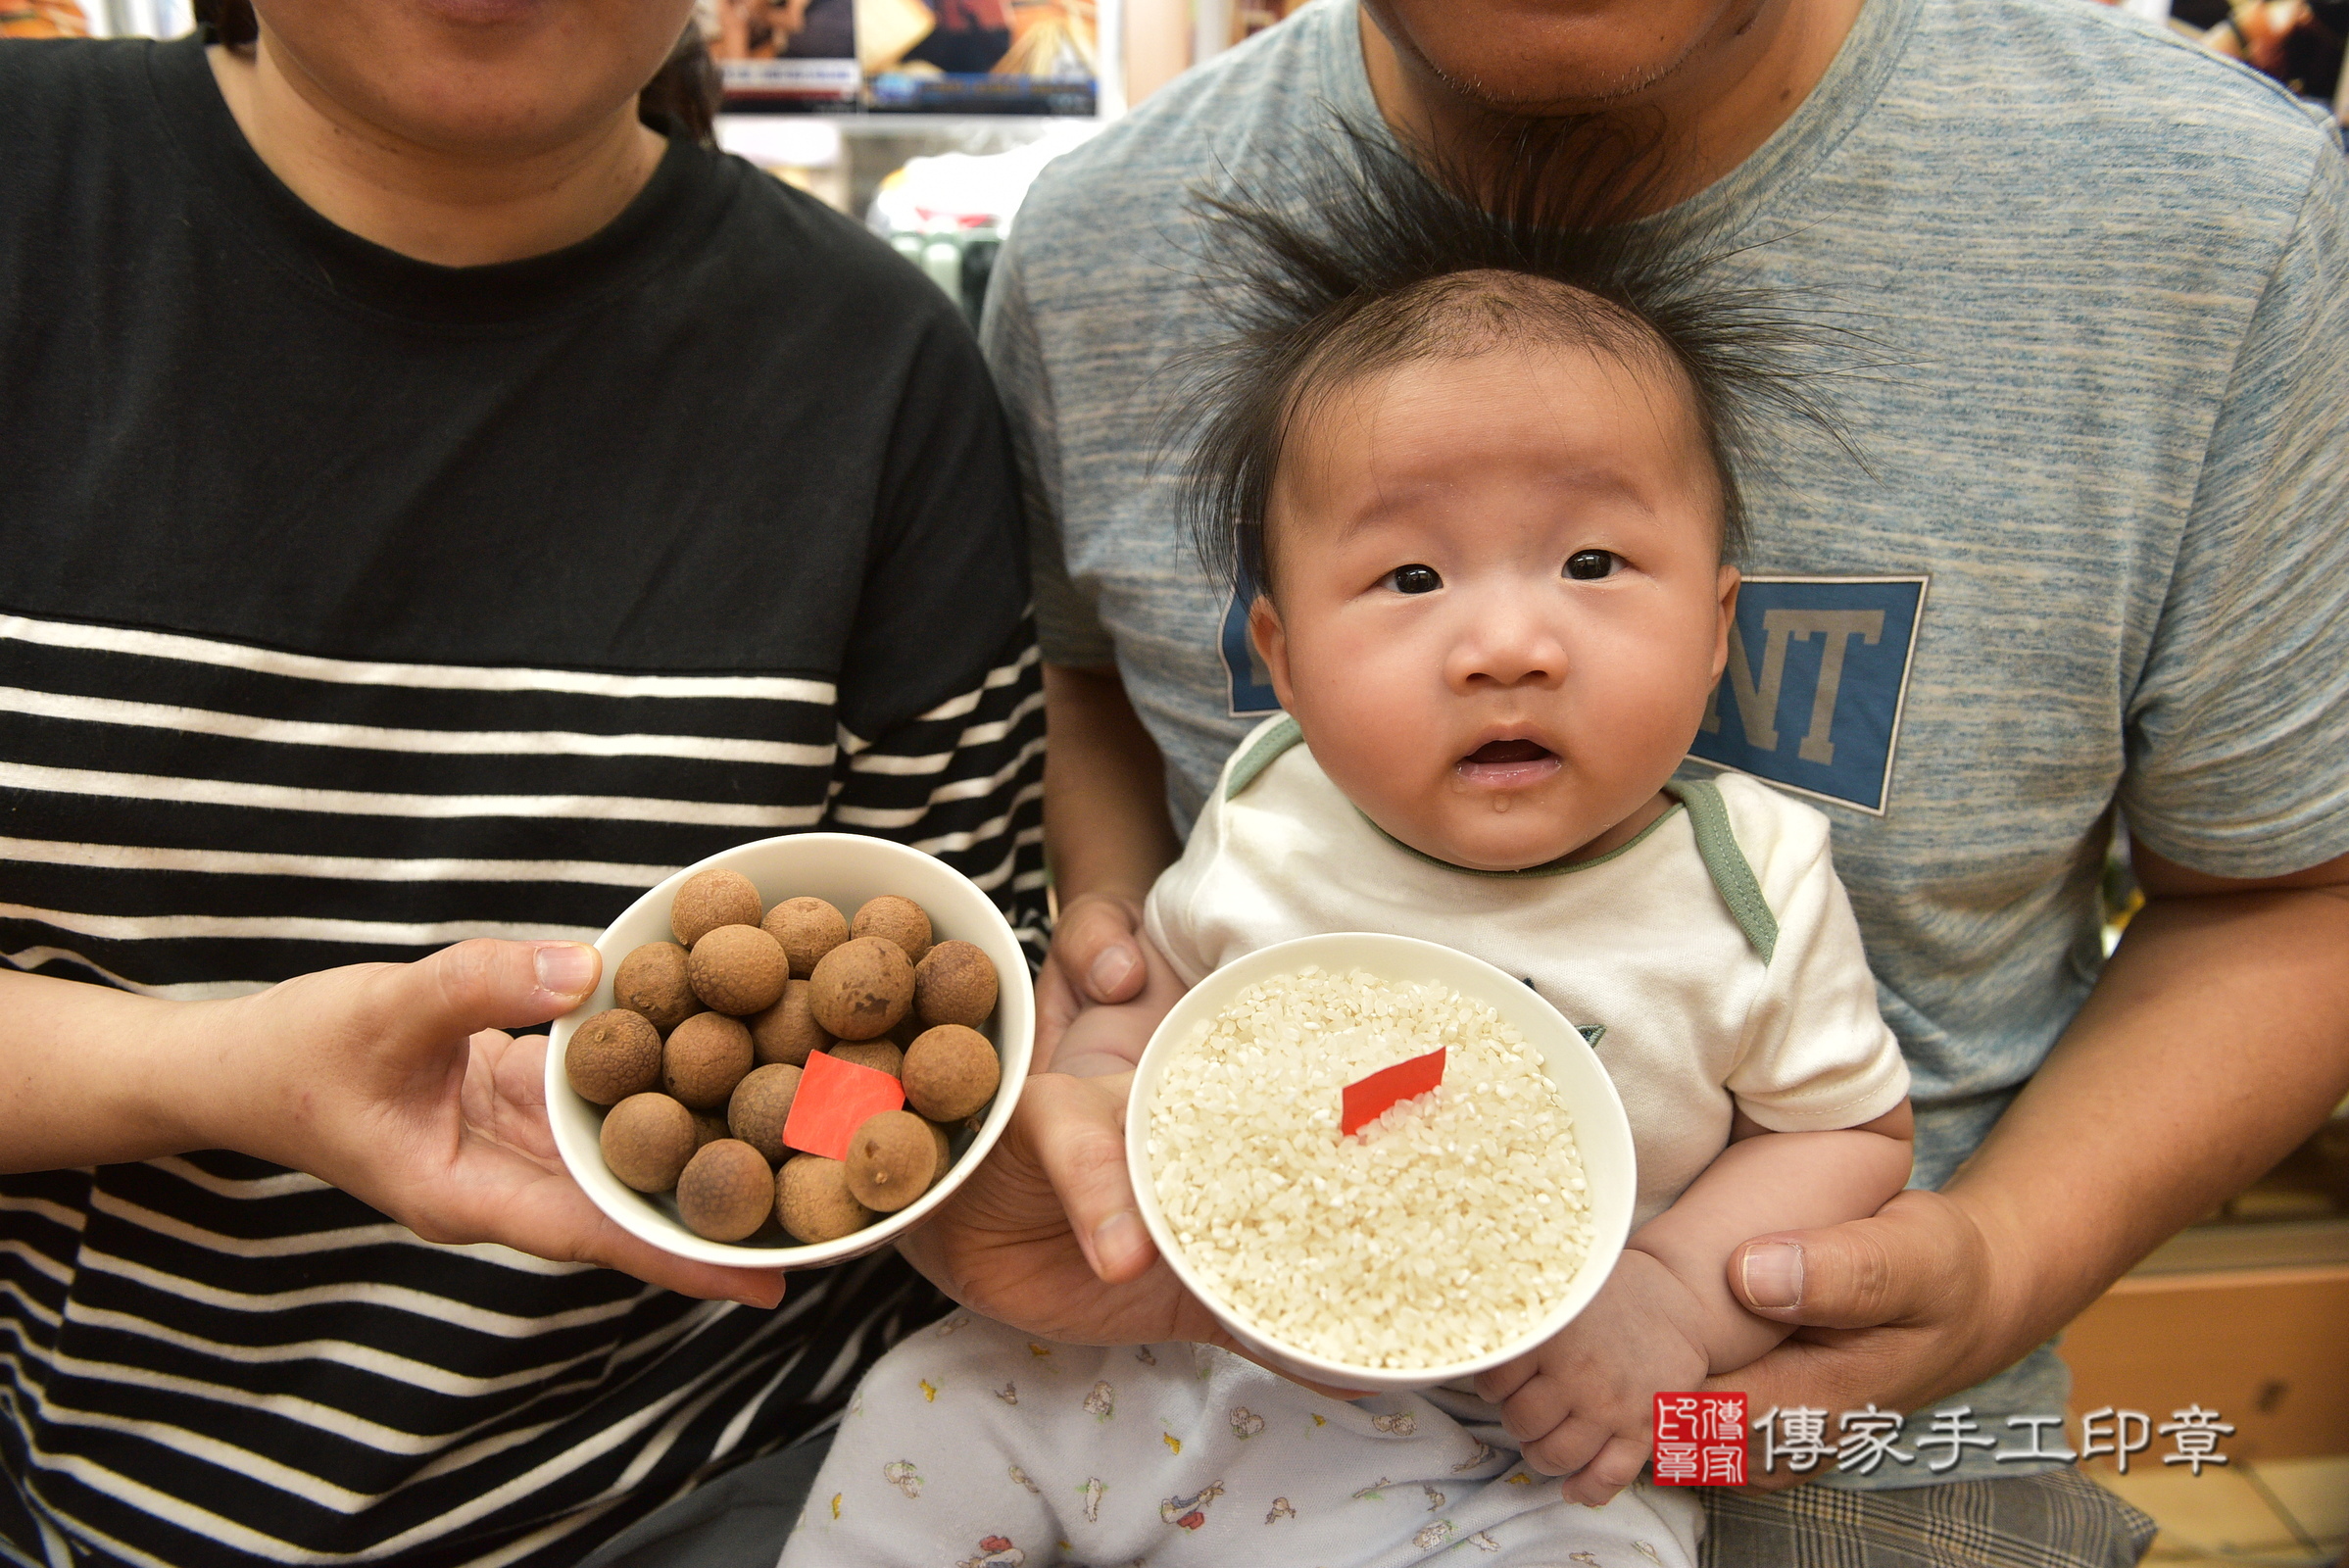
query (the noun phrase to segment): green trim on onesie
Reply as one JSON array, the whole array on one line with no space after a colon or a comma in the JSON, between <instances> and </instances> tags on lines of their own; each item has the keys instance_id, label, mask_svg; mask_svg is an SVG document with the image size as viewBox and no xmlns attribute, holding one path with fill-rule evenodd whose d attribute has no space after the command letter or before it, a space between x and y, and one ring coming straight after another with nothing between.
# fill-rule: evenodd
<instances>
[{"instance_id":1,"label":"green trim on onesie","mask_svg":"<svg viewBox=\"0 0 2349 1568\"><path fill-rule=\"evenodd\" d=\"M1737 844L1719 786L1710 779L1671 779L1662 787L1680 800L1688 812L1697 850L1713 882L1737 923L1765 964L1772 960L1780 929L1750 866Z\"/></svg>"},{"instance_id":2,"label":"green trim on onesie","mask_svg":"<svg viewBox=\"0 0 2349 1568\"><path fill-rule=\"evenodd\" d=\"M1273 760L1301 740L1301 728L1293 716L1285 714L1265 731L1259 739L1230 764L1224 797L1228 801L1235 798L1251 783Z\"/></svg>"},{"instance_id":3,"label":"green trim on onesie","mask_svg":"<svg viewBox=\"0 0 2349 1568\"><path fill-rule=\"evenodd\" d=\"M1674 809L1687 809L1699 857L1736 923L1766 965L1772 959L1780 928L1737 843L1718 785L1709 779L1674 778L1661 787L1677 803L1628 842L1605 855L1580 861L1555 860L1518 870L1489 870L1460 866L1429 855L1395 838L1364 813L1363 820L1395 847L1429 864L1466 875L1505 879L1568 874L1603 864L1635 849L1671 817ZM1235 799L1283 754L1302 740L1301 727L1286 713L1229 765L1223 799Z\"/></svg>"}]
</instances>

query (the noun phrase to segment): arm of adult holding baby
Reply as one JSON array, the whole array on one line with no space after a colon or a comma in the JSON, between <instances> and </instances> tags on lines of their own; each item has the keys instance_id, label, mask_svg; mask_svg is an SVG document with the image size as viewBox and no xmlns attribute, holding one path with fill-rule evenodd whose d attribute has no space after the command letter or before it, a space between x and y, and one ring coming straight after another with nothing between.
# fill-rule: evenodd
<instances>
[{"instance_id":1,"label":"arm of adult holding baby","mask_svg":"<svg viewBox=\"0 0 2349 1568\"><path fill-rule=\"evenodd\" d=\"M2071 1023L1979 1148L1937 1192L1902 1192L1875 1218L1789 1236L1764 1236L1733 1262L1732 1283L1758 1311L1808 1327L1726 1384L1746 1390L1757 1410L1777 1405L1919 1410L2018 1361L2165 1238L2242 1188L2320 1124L2349 1086L2349 822L2342 807L2349 748L2349 477L2337 414L2349 395L2349 172L2329 136L2305 151L2309 186L2235 352L2233 379L2196 462L2193 502L2174 545L2161 620L2131 688L2116 805L2129 822L2138 879L2148 898Z\"/></svg>"},{"instance_id":2,"label":"arm of adult holding baby","mask_svg":"<svg viewBox=\"0 0 2349 1568\"><path fill-rule=\"evenodd\" d=\"M1049 1071L1062 1029L1087 1005L1129 1002L1144 986L1144 970L1137 946L1143 900L1156 876L1182 849L1164 805L1165 769L1158 748L1133 707L1117 669L1115 640L1089 595L1070 577L1063 526L1065 499L1055 386L1028 290L1027 263L1036 236L1023 226L1007 241L991 281L979 337L1006 412L1024 497L1050 740L1045 784L1047 849L1058 905L1052 947L1037 984L1037 1023L1033 1072Z\"/></svg>"},{"instance_id":3,"label":"arm of adult holding baby","mask_svg":"<svg viewBox=\"0 0 2349 1568\"><path fill-rule=\"evenodd\" d=\"M430 1242L502 1244L548 1259L598 1263L685 1294L771 1307L781 1297L781 1276L771 1271L719 1268L675 1257L630 1236L604 1216L563 1168L548 1126L543 1092L544 1037L513 1038L501 1031L566 1012L593 989L601 969L595 950L574 943L465 942L413 963L359 965L304 975L243 999L195 1002L164 1001L83 983L0 971L8 1073L0 1081L0 1169L26 1171L125 1162L207 1149L229 1149L310 1173L355 1196Z\"/></svg>"},{"instance_id":4,"label":"arm of adult holding baby","mask_svg":"<svg viewBox=\"0 0 2349 1568\"><path fill-rule=\"evenodd\" d=\"M2256 1178L2320 1124L2349 1086L2349 855L2284 877L2232 881L2193 871L2137 846L2136 873L2148 896L2080 1014L1973 1157L1940 1192L1902 1191L1872 1219L1755 1237L1732 1256L1727 1282L1752 1311L1803 1329L1753 1365L1716 1381L1755 1404L1915 1410L2008 1366L2070 1320L2154 1246ZM1756 1477L1762 1486L1793 1486L1805 1476Z\"/></svg>"},{"instance_id":5,"label":"arm of adult holding baby","mask_svg":"<svg viewBox=\"0 0 2349 1568\"><path fill-rule=\"evenodd\" d=\"M1059 904L1051 955L1038 980L1036 1071L1050 1069L1062 1033L1085 1006L1133 1002L1144 992L1148 970L1143 955L1142 903L1155 877L1178 857L1181 847L1165 809L1163 761L1114 671L1047 663L1044 670L1050 743L1046 766L1046 837Z\"/></svg>"}]
</instances>

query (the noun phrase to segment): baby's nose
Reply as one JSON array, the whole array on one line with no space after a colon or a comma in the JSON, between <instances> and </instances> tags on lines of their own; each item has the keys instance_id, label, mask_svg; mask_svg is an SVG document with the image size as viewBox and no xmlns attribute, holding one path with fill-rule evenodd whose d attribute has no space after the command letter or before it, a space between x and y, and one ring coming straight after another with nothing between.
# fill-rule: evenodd
<instances>
[{"instance_id":1,"label":"baby's nose","mask_svg":"<svg viewBox=\"0 0 2349 1568\"><path fill-rule=\"evenodd\" d=\"M1551 684L1564 677L1567 656L1562 641L1543 616L1519 607L1496 604L1470 617L1454 647L1449 674L1454 685L1463 689L1488 685L1510 687L1526 684Z\"/></svg>"}]
</instances>

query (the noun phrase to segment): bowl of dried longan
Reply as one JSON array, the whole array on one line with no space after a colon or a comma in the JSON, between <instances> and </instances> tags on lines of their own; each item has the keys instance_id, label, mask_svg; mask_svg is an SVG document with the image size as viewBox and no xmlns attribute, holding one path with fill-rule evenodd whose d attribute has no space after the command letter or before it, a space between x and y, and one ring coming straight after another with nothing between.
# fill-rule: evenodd
<instances>
[{"instance_id":1,"label":"bowl of dried longan","mask_svg":"<svg viewBox=\"0 0 2349 1568\"><path fill-rule=\"evenodd\" d=\"M810 1267L861 1256L922 1222L982 1160L1006 1125L1033 1054L1033 998L1023 950L986 893L942 860L900 844L858 834L802 833L740 845L678 871L638 899L596 942L605 969L596 993L551 1028L545 1084L549 1118L561 1157L593 1201L628 1232L679 1255L742 1267Z\"/></svg>"}]
</instances>

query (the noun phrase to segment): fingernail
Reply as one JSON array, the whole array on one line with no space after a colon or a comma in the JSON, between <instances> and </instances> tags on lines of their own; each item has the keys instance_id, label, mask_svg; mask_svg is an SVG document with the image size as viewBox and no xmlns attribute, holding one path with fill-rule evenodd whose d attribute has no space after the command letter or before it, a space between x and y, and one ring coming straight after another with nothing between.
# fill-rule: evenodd
<instances>
[{"instance_id":1,"label":"fingernail","mask_svg":"<svg viewBox=\"0 0 2349 1568\"><path fill-rule=\"evenodd\" d=\"M1136 1211L1127 1208L1111 1214L1101 1222L1094 1233L1095 1254L1101 1268L1114 1269L1147 1244L1147 1233Z\"/></svg>"},{"instance_id":2,"label":"fingernail","mask_svg":"<svg viewBox=\"0 0 2349 1568\"><path fill-rule=\"evenodd\" d=\"M1744 1250L1741 1265L1744 1293L1749 1304L1760 1309L1775 1310L1791 1309L1800 1306L1803 1281L1803 1253L1799 1243L1773 1242L1751 1245Z\"/></svg>"},{"instance_id":3,"label":"fingernail","mask_svg":"<svg viewBox=\"0 0 2349 1568\"><path fill-rule=\"evenodd\" d=\"M1105 997L1129 976L1134 966L1134 956L1130 950L1120 947L1111 947L1101 954L1090 968L1088 980L1097 997Z\"/></svg>"},{"instance_id":4,"label":"fingernail","mask_svg":"<svg viewBox=\"0 0 2349 1568\"><path fill-rule=\"evenodd\" d=\"M535 956L535 973L539 988L559 996L577 996L589 991L599 970L595 950L576 944L547 944L537 949Z\"/></svg>"},{"instance_id":5,"label":"fingernail","mask_svg":"<svg viewBox=\"0 0 2349 1568\"><path fill-rule=\"evenodd\" d=\"M785 1294L785 1281L778 1275L772 1282L772 1290L762 1291L756 1287L746 1287L730 1298L738 1303L759 1310L770 1310L777 1306Z\"/></svg>"}]
</instances>

